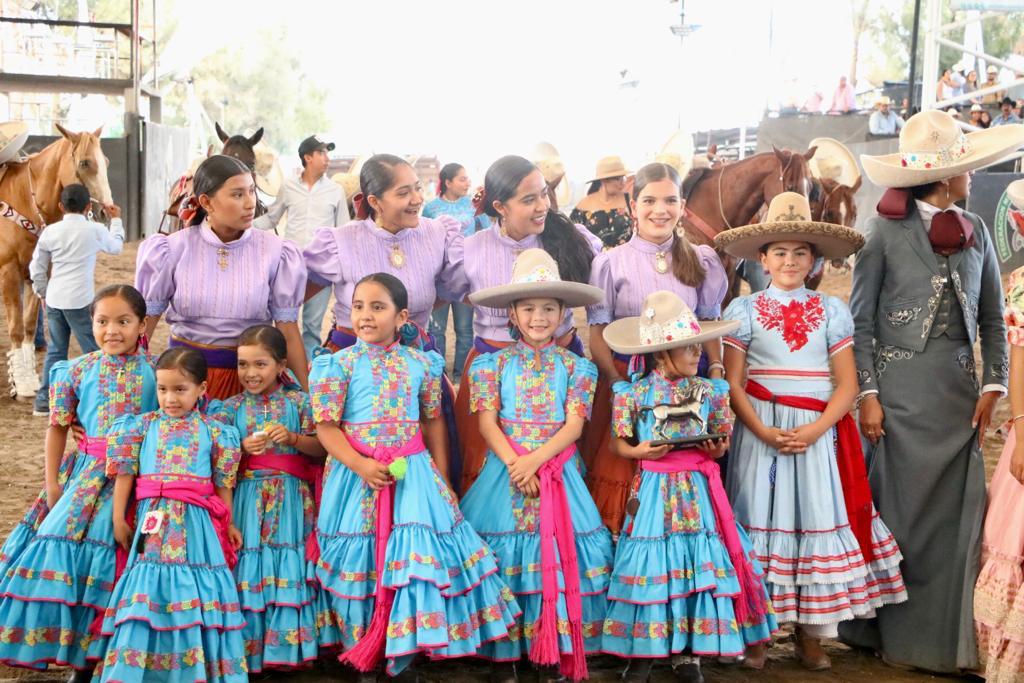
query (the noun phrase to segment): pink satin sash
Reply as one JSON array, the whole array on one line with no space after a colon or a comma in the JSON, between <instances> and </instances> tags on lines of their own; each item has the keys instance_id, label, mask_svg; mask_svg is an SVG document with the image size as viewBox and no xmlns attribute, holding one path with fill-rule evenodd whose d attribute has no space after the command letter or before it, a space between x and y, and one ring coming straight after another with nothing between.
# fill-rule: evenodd
<instances>
[{"instance_id":1,"label":"pink satin sash","mask_svg":"<svg viewBox=\"0 0 1024 683\"><path fill-rule=\"evenodd\" d=\"M230 541L228 533L232 518L231 511L222 499L216 495L214 485L208 481L190 481L186 480L164 481L152 477L140 476L135 481L135 496L138 501L150 498L165 498L190 504L205 509L209 514L224 555L226 564L233 569L237 562L237 554Z\"/></svg>"},{"instance_id":2,"label":"pink satin sash","mask_svg":"<svg viewBox=\"0 0 1024 683\"><path fill-rule=\"evenodd\" d=\"M239 476L249 470L269 470L288 474L307 482L312 487L314 498L314 519L317 518L321 502L324 465L310 461L304 455L287 455L275 453L265 453L258 455L251 455L243 457L239 470ZM305 557L307 561L315 563L320 557L320 548L317 540L315 526L307 536L305 543Z\"/></svg>"}]
</instances>

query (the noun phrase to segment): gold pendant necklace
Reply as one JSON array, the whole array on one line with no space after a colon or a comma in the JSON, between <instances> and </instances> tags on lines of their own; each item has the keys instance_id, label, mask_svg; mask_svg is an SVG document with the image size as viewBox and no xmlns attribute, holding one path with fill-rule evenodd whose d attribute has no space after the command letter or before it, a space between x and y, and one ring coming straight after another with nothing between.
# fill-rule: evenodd
<instances>
[{"instance_id":1,"label":"gold pendant necklace","mask_svg":"<svg viewBox=\"0 0 1024 683\"><path fill-rule=\"evenodd\" d=\"M406 262L406 256L398 243L394 243L391 248L391 252L389 256L389 260L393 267L398 268L402 268Z\"/></svg>"},{"instance_id":2,"label":"gold pendant necklace","mask_svg":"<svg viewBox=\"0 0 1024 683\"><path fill-rule=\"evenodd\" d=\"M658 251L655 256L655 269L658 273L663 274L667 273L669 269L666 254L666 252Z\"/></svg>"},{"instance_id":3,"label":"gold pendant necklace","mask_svg":"<svg viewBox=\"0 0 1024 683\"><path fill-rule=\"evenodd\" d=\"M223 248L217 248L218 260L218 266L222 271L227 270L228 266L228 251Z\"/></svg>"}]
</instances>

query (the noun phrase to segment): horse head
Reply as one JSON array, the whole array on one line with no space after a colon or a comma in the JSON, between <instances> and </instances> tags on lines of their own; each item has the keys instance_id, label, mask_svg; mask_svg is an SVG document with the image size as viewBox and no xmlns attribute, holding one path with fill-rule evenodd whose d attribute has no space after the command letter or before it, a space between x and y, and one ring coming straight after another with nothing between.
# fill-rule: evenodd
<instances>
[{"instance_id":1,"label":"horse head","mask_svg":"<svg viewBox=\"0 0 1024 683\"><path fill-rule=\"evenodd\" d=\"M809 197L812 189L811 176L808 163L816 151L816 147L812 147L806 152L802 154L787 150L779 150L773 146L772 150L778 166L778 174L769 174L762 186L764 203L768 204L777 195L783 192L795 192Z\"/></svg>"},{"instance_id":2,"label":"horse head","mask_svg":"<svg viewBox=\"0 0 1024 683\"><path fill-rule=\"evenodd\" d=\"M220 141L224 143L221 154L234 157L246 164L251 169L255 170L256 158L255 145L260 141L264 133L264 128L259 128L252 136L236 135L229 135L220 127L219 123L215 123L215 129Z\"/></svg>"},{"instance_id":3,"label":"horse head","mask_svg":"<svg viewBox=\"0 0 1024 683\"><path fill-rule=\"evenodd\" d=\"M812 218L823 222L841 225L846 227L855 228L857 213L856 203L854 197L861 185L861 181L859 177L852 188L831 179L825 178L815 182L819 187L817 201L812 201Z\"/></svg>"},{"instance_id":4,"label":"horse head","mask_svg":"<svg viewBox=\"0 0 1024 683\"><path fill-rule=\"evenodd\" d=\"M58 123L56 127L70 147L70 154L60 154L58 177L61 187L79 182L86 187L92 198L102 204L112 204L112 197L107 174L109 161L102 151L99 137L103 127L93 132L72 132L67 130Z\"/></svg>"}]
</instances>

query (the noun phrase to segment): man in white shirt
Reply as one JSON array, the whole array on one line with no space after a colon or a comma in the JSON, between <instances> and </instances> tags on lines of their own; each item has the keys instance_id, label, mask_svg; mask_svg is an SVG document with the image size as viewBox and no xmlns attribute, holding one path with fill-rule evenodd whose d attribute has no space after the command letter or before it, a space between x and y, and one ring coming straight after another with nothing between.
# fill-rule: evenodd
<instances>
[{"instance_id":1,"label":"man in white shirt","mask_svg":"<svg viewBox=\"0 0 1024 683\"><path fill-rule=\"evenodd\" d=\"M881 135L892 136L897 134L904 124L904 120L897 114L890 109L891 103L890 97L885 96L881 96L877 102L878 109L872 113L869 119L869 132L873 135Z\"/></svg>"},{"instance_id":2,"label":"man in white shirt","mask_svg":"<svg viewBox=\"0 0 1024 683\"><path fill-rule=\"evenodd\" d=\"M345 194L339 185L326 177L329 160L328 152L335 150L335 144L323 141L315 135L304 139L297 150L304 169L299 177L286 179L268 212L254 221L254 227L266 230L275 229L283 216L287 213L287 222L283 237L292 241L302 249L310 242L316 229L325 226L340 226L350 220ZM302 333L307 356L311 357L312 350L321 343L321 333L322 321L328 306L331 289L326 287L305 303L302 312Z\"/></svg>"},{"instance_id":3,"label":"man in white shirt","mask_svg":"<svg viewBox=\"0 0 1024 683\"><path fill-rule=\"evenodd\" d=\"M49 371L55 363L68 358L70 337L72 332L84 354L98 349L93 335L90 309L94 296L94 276L97 253L120 254L125 238L119 207L112 205L105 207L112 219L109 231L101 224L88 220L84 214L91 202L88 190L82 184L70 184L61 191L60 208L65 214L63 220L46 227L38 239L29 268L33 290L44 303L50 338L41 379L42 387L36 395L33 415L48 416Z\"/></svg>"}]
</instances>

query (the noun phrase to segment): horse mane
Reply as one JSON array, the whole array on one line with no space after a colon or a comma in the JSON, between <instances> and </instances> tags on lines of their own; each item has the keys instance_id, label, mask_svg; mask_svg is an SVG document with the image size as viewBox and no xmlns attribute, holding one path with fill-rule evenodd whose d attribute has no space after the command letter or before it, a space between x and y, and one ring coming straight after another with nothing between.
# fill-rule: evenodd
<instances>
[{"instance_id":1,"label":"horse mane","mask_svg":"<svg viewBox=\"0 0 1024 683\"><path fill-rule=\"evenodd\" d=\"M695 167L690 170L682 181L680 193L681 197L684 201L688 200L693 191L697 185L703 178L707 174L711 173L713 169L706 167Z\"/></svg>"}]
</instances>

